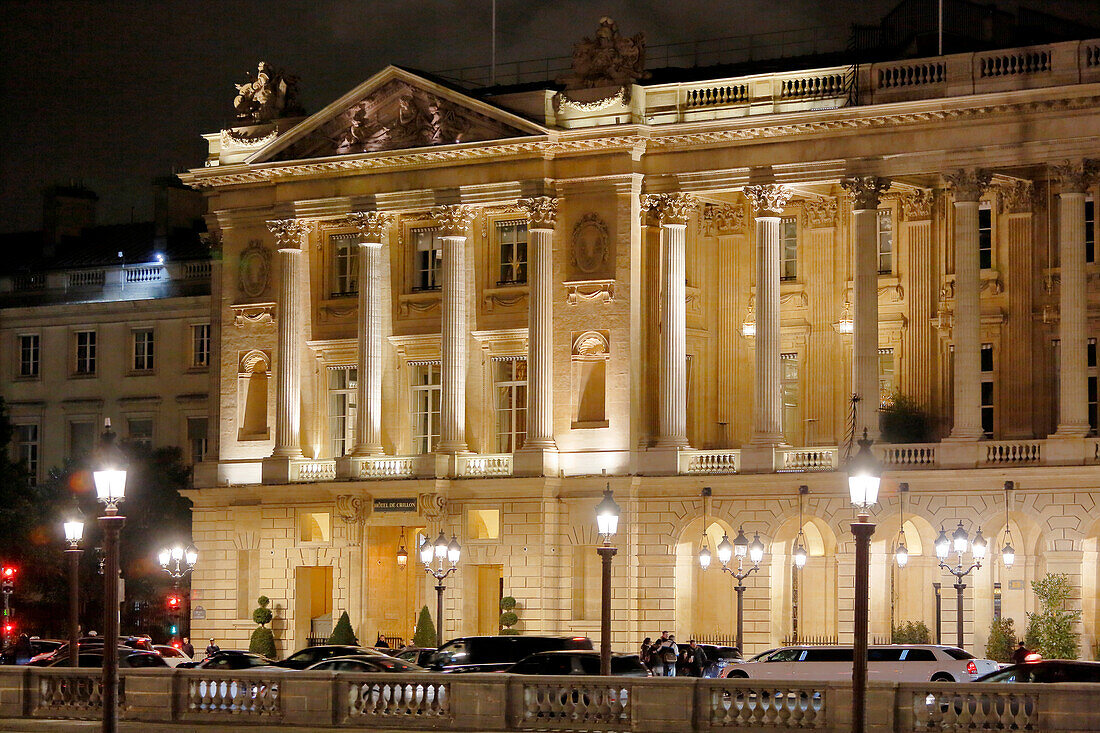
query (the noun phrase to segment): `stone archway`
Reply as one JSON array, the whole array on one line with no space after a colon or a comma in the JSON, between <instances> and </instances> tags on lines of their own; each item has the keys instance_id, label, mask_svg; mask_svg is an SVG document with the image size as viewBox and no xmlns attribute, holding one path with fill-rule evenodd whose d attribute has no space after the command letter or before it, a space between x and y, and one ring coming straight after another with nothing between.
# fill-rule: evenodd
<instances>
[{"instance_id":1,"label":"stone archway","mask_svg":"<svg viewBox=\"0 0 1100 733\"><path fill-rule=\"evenodd\" d=\"M823 519L811 515L804 516L801 528L796 517L781 525L769 549L771 556L771 585L770 644L779 644L796 636L801 640L826 642L835 639L838 633L838 595L837 540L835 532ZM808 556L806 565L801 569L795 568L793 552L800 528Z\"/></svg>"},{"instance_id":2,"label":"stone archway","mask_svg":"<svg viewBox=\"0 0 1100 733\"><path fill-rule=\"evenodd\" d=\"M699 517L688 523L684 528L676 545L675 588L675 623L673 628L678 640L685 641L690 637L705 639L732 639L736 632L736 611L734 597L734 580L720 569L716 549L724 535L735 536L737 531L722 519L707 518L706 534L708 545L713 554L712 567L705 571L699 565L698 556L703 536L703 518Z\"/></svg>"}]
</instances>

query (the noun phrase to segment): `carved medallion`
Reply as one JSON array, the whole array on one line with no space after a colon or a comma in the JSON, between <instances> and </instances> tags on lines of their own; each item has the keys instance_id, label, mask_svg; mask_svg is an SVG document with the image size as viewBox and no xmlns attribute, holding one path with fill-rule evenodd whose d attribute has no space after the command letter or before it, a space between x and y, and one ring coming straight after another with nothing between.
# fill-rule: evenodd
<instances>
[{"instance_id":1,"label":"carved medallion","mask_svg":"<svg viewBox=\"0 0 1100 733\"><path fill-rule=\"evenodd\" d=\"M584 215L574 227L572 235L571 250L571 258L578 271L584 274L589 275L602 272L607 262L610 236L607 226L597 213L592 212Z\"/></svg>"},{"instance_id":2,"label":"carved medallion","mask_svg":"<svg viewBox=\"0 0 1100 733\"><path fill-rule=\"evenodd\" d=\"M258 240L251 240L248 247L242 252L239 260L238 283L239 292L250 298L259 298L266 292L269 283L271 267L271 252Z\"/></svg>"}]
</instances>

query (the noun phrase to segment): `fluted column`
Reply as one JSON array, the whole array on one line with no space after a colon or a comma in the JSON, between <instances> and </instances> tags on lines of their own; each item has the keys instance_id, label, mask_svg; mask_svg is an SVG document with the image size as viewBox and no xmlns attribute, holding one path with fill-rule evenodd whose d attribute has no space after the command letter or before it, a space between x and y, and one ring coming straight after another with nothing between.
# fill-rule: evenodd
<instances>
[{"instance_id":1,"label":"fluted column","mask_svg":"<svg viewBox=\"0 0 1100 733\"><path fill-rule=\"evenodd\" d=\"M373 212L356 212L352 218L360 233L358 260L358 404L356 428L356 442L352 456L364 456L382 453L381 430L382 398L382 309L385 305L382 300L382 236L390 218L387 213Z\"/></svg>"},{"instance_id":2,"label":"fluted column","mask_svg":"<svg viewBox=\"0 0 1100 733\"><path fill-rule=\"evenodd\" d=\"M660 329L658 435L655 447L676 449L689 448L687 436L686 328L686 285L685 240L687 221L696 201L686 193L646 194L642 200L643 208L652 211L660 224L664 253L661 259L659 309Z\"/></svg>"},{"instance_id":3,"label":"fluted column","mask_svg":"<svg viewBox=\"0 0 1100 733\"><path fill-rule=\"evenodd\" d=\"M1059 326L1060 382L1057 435L1063 437L1079 437L1087 435L1090 429L1087 410L1087 311L1085 231L1085 199L1090 170L1082 160L1055 167L1055 173L1060 182L1058 220L1060 272Z\"/></svg>"},{"instance_id":4,"label":"fluted column","mask_svg":"<svg viewBox=\"0 0 1100 733\"><path fill-rule=\"evenodd\" d=\"M309 224L299 219L268 221L268 226L276 240L280 269L280 286L277 353L278 366L276 386L276 435L272 458L298 458L302 456L300 436L300 396L302 327L303 323L301 304L301 262L303 242L309 231Z\"/></svg>"},{"instance_id":5,"label":"fluted column","mask_svg":"<svg viewBox=\"0 0 1100 733\"><path fill-rule=\"evenodd\" d=\"M782 210L793 194L784 185L745 186L744 192L753 206L756 225L756 309L754 414L752 443L758 445L778 445L783 443L781 400L780 343L780 251L779 228Z\"/></svg>"},{"instance_id":6,"label":"fluted column","mask_svg":"<svg viewBox=\"0 0 1100 733\"><path fill-rule=\"evenodd\" d=\"M865 429L870 439L877 439L879 430L878 412L879 402L878 363L878 281L877 212L881 193L890 187L889 179L872 176L843 179L840 184L854 197L853 212L854 246L853 269L853 329L852 392L860 398L855 407L855 435L862 435Z\"/></svg>"},{"instance_id":7,"label":"fluted column","mask_svg":"<svg viewBox=\"0 0 1100 733\"><path fill-rule=\"evenodd\" d=\"M435 207L432 213L440 227L443 246L442 279L442 367L440 431L439 453L455 454L467 451L465 432L465 408L467 345L466 278L465 247L474 215L472 207L460 205Z\"/></svg>"},{"instance_id":8,"label":"fluted column","mask_svg":"<svg viewBox=\"0 0 1100 733\"><path fill-rule=\"evenodd\" d=\"M990 181L990 173L979 169L968 169L945 175L954 197L955 305L953 334L954 350L954 422L950 439L975 440L982 436L980 405L980 316L980 279L978 213L979 201Z\"/></svg>"},{"instance_id":9,"label":"fluted column","mask_svg":"<svg viewBox=\"0 0 1100 733\"><path fill-rule=\"evenodd\" d=\"M553 280L553 237L556 221L558 201L552 197L537 197L519 201L528 216L528 243L529 325L528 342L527 429L523 450L557 450L553 433L553 356L552 288Z\"/></svg>"}]
</instances>

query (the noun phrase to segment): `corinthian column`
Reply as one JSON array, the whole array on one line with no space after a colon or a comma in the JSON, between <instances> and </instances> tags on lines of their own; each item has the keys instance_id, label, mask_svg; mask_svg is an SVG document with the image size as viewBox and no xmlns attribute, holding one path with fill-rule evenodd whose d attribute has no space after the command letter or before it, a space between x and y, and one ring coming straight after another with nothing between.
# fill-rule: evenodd
<instances>
[{"instance_id":1,"label":"corinthian column","mask_svg":"<svg viewBox=\"0 0 1100 733\"><path fill-rule=\"evenodd\" d=\"M280 269L280 287L277 354L278 366L276 388L276 435L272 458L299 458L303 456L300 444L300 391L301 365L300 350L303 337L303 321L301 303L301 259L304 240L309 231L309 223L299 220L290 219L266 222L276 240Z\"/></svg>"},{"instance_id":2,"label":"corinthian column","mask_svg":"<svg viewBox=\"0 0 1100 733\"><path fill-rule=\"evenodd\" d=\"M978 217L979 200L992 178L988 172L980 169L968 169L945 175L954 197L955 293L956 300L953 332L954 350L954 423L950 438L960 440L976 440L982 436L980 405L980 312L979 222Z\"/></svg>"},{"instance_id":3,"label":"corinthian column","mask_svg":"<svg viewBox=\"0 0 1100 733\"><path fill-rule=\"evenodd\" d=\"M872 440L877 439L879 430L878 412L879 402L878 361L878 279L877 212L881 193L890 187L889 179L871 176L843 179L840 184L854 196L853 212L854 246L853 279L853 355L852 390L860 398L855 407L855 435L860 437L865 429Z\"/></svg>"},{"instance_id":4,"label":"corinthian column","mask_svg":"<svg viewBox=\"0 0 1100 733\"><path fill-rule=\"evenodd\" d=\"M387 213L373 212L356 212L351 218L360 232L358 260L358 405L356 429L356 444L351 456L364 456L382 453L381 434L382 388L382 308L387 306L382 302L382 236L391 218Z\"/></svg>"},{"instance_id":5,"label":"corinthian column","mask_svg":"<svg viewBox=\"0 0 1100 733\"><path fill-rule=\"evenodd\" d=\"M1060 182L1059 205L1060 312L1059 329L1060 373L1059 412L1057 435L1063 437L1083 437L1090 431L1087 409L1087 312L1085 230L1085 193L1088 187L1090 171L1082 160L1055 167L1055 173Z\"/></svg>"},{"instance_id":6,"label":"corinthian column","mask_svg":"<svg viewBox=\"0 0 1100 733\"><path fill-rule=\"evenodd\" d=\"M432 213L440 227L443 245L442 280L442 383L439 453L456 454L468 451L465 436L465 402L467 338L465 246L475 211L470 207L461 205L437 206Z\"/></svg>"},{"instance_id":7,"label":"corinthian column","mask_svg":"<svg viewBox=\"0 0 1100 733\"><path fill-rule=\"evenodd\" d=\"M687 221L697 202L689 195L681 193L644 195L642 199L642 207L653 212L659 222L665 254L661 259L659 309L660 327L658 436L655 447L673 449L688 448L686 413L687 404L686 383L686 337L685 236Z\"/></svg>"},{"instance_id":8,"label":"corinthian column","mask_svg":"<svg viewBox=\"0 0 1100 733\"><path fill-rule=\"evenodd\" d=\"M756 314L754 414L752 444L760 446L775 446L783 443L781 400L780 345L780 250L779 229L781 212L793 194L785 185L746 186L744 192L754 208L756 227Z\"/></svg>"},{"instance_id":9,"label":"corinthian column","mask_svg":"<svg viewBox=\"0 0 1100 733\"><path fill-rule=\"evenodd\" d=\"M552 352L553 343L552 302L553 260L553 237L557 214L558 200L552 197L535 197L518 202L528 215L528 256L529 310L527 412L526 435L521 451L556 451L553 429Z\"/></svg>"}]
</instances>

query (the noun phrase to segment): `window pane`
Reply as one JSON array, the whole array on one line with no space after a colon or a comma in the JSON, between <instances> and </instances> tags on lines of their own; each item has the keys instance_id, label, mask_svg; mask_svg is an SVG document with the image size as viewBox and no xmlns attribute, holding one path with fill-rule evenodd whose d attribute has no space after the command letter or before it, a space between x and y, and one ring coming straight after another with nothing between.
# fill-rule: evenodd
<instances>
[{"instance_id":1,"label":"window pane","mask_svg":"<svg viewBox=\"0 0 1100 733\"><path fill-rule=\"evenodd\" d=\"M992 267L992 212L987 204L982 204L978 211L979 227L979 253L980 267L983 269L988 269Z\"/></svg>"},{"instance_id":2,"label":"window pane","mask_svg":"<svg viewBox=\"0 0 1100 733\"><path fill-rule=\"evenodd\" d=\"M877 222L878 230L878 271L883 274L892 272L893 228L891 210L878 210Z\"/></svg>"},{"instance_id":3,"label":"window pane","mask_svg":"<svg viewBox=\"0 0 1100 733\"><path fill-rule=\"evenodd\" d=\"M201 324L192 326L192 367L208 367L210 360L210 324Z\"/></svg>"},{"instance_id":4,"label":"window pane","mask_svg":"<svg viewBox=\"0 0 1100 733\"><path fill-rule=\"evenodd\" d=\"M497 222L497 236L500 261L500 273L499 282L504 283L522 283L527 281L527 249L526 245L527 231L527 225L525 221Z\"/></svg>"},{"instance_id":5,"label":"window pane","mask_svg":"<svg viewBox=\"0 0 1100 733\"><path fill-rule=\"evenodd\" d=\"M792 280L797 278L797 219L793 218L785 218L780 221L781 276L785 280Z\"/></svg>"}]
</instances>

